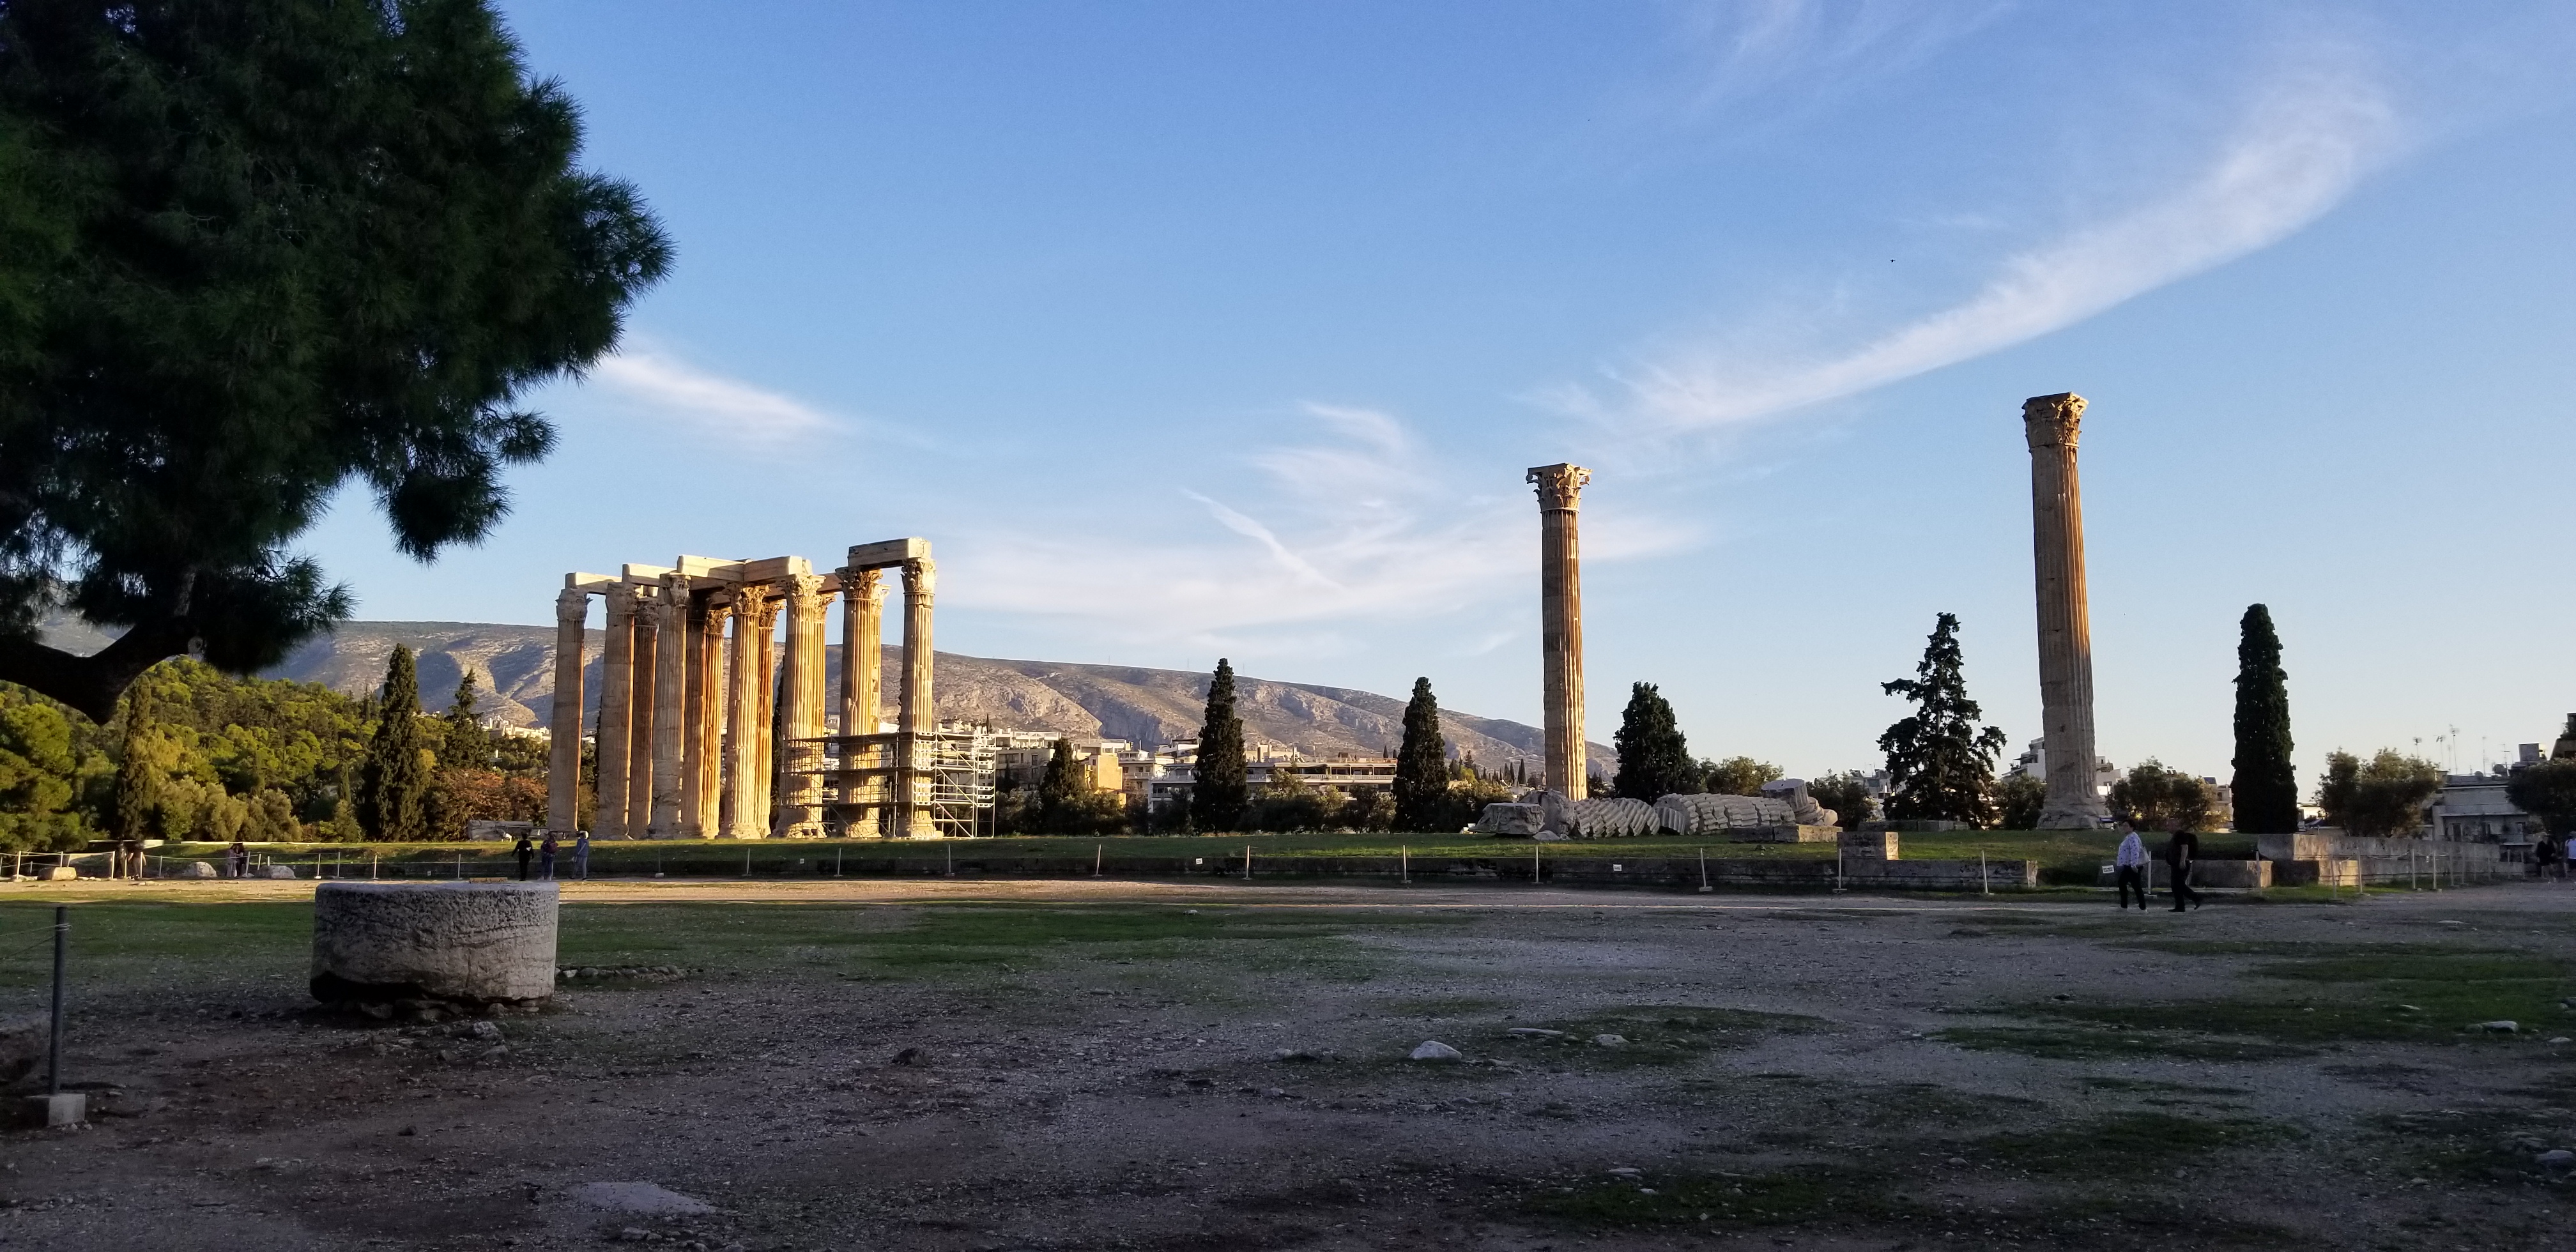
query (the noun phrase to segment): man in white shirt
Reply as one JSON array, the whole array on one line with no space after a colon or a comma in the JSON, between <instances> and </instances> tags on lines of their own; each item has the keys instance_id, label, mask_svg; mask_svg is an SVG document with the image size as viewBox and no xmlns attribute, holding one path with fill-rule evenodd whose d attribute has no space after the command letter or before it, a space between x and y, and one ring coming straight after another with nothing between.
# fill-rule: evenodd
<instances>
[{"instance_id":1,"label":"man in white shirt","mask_svg":"<svg viewBox=\"0 0 2576 1252\"><path fill-rule=\"evenodd\" d=\"M2131 893L2135 893L2138 908L2143 912L2148 908L2144 875L2149 860L2142 841L2132 825L2124 820L2116 825L2124 833L2115 857L2116 886L2120 896L2120 907L2126 911Z\"/></svg>"}]
</instances>

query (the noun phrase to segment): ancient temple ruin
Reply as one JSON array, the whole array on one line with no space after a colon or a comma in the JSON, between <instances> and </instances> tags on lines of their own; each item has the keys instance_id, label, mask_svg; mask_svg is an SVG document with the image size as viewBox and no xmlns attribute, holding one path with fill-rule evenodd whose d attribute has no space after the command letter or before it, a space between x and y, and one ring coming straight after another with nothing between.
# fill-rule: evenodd
<instances>
[{"instance_id":1,"label":"ancient temple ruin","mask_svg":"<svg viewBox=\"0 0 2576 1252\"><path fill-rule=\"evenodd\" d=\"M567 834L577 827L589 601L604 599L606 627L598 696L595 838L935 837L973 832L975 810L988 806L989 748L974 731L941 731L934 716L932 618L936 571L927 540L908 537L851 547L841 568L818 574L803 556L731 561L682 555L672 567L626 564L617 575L568 573L556 604L559 630L547 827ZM886 570L899 570L903 585L903 670L892 731L878 717ZM827 735L826 616L835 597L843 609L843 656L836 735Z\"/></svg>"}]
</instances>

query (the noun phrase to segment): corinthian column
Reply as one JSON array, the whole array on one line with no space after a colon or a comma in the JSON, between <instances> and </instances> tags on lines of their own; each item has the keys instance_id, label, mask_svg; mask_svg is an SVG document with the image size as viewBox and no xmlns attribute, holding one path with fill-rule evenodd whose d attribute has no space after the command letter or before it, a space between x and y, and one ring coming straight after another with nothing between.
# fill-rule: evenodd
<instances>
[{"instance_id":1,"label":"corinthian column","mask_svg":"<svg viewBox=\"0 0 2576 1252\"><path fill-rule=\"evenodd\" d=\"M628 837L627 819L630 781L636 588L621 583L610 586L604 595L606 631L598 722L595 735L598 791L593 827L595 836L604 840Z\"/></svg>"},{"instance_id":2,"label":"corinthian column","mask_svg":"<svg viewBox=\"0 0 2576 1252\"><path fill-rule=\"evenodd\" d=\"M715 838L723 832L721 808L723 723L728 704L722 684L725 623L731 612L729 603L719 603L713 596L702 596L694 607L691 634L692 661L687 681L688 725L685 755L686 786L684 796L688 838Z\"/></svg>"},{"instance_id":3,"label":"corinthian column","mask_svg":"<svg viewBox=\"0 0 2576 1252\"><path fill-rule=\"evenodd\" d=\"M1586 469L1568 463L1528 469L1526 481L1535 485L1541 512L1542 645L1546 787L1571 800L1586 798L1588 786L1584 716L1585 697L1579 579L1579 540L1577 518L1581 491L1591 477Z\"/></svg>"},{"instance_id":4,"label":"corinthian column","mask_svg":"<svg viewBox=\"0 0 2576 1252\"><path fill-rule=\"evenodd\" d=\"M2031 459L2036 596L2047 793L2039 823L2041 829L2090 829L2110 817L2095 784L2095 738L2088 613L2077 453L2080 420L2087 402L2070 392L2027 399L2022 412Z\"/></svg>"},{"instance_id":5,"label":"corinthian column","mask_svg":"<svg viewBox=\"0 0 2576 1252\"><path fill-rule=\"evenodd\" d=\"M938 837L929 805L933 779L928 771L932 747L920 738L936 730L933 691L933 649L932 632L935 566L931 558L924 556L907 560L902 567L905 592L905 613L903 639L905 667L900 699L900 724L904 768L898 775L901 829L908 838Z\"/></svg>"},{"instance_id":6,"label":"corinthian column","mask_svg":"<svg viewBox=\"0 0 2576 1252\"><path fill-rule=\"evenodd\" d=\"M568 834L577 829L584 700L584 675L588 592L568 586L557 594L558 640L550 734L547 829Z\"/></svg>"},{"instance_id":7,"label":"corinthian column","mask_svg":"<svg viewBox=\"0 0 2576 1252\"><path fill-rule=\"evenodd\" d=\"M758 639L755 736L753 740L756 757L753 781L757 789L752 815L759 832L756 837L765 837L772 832L777 763L778 651L776 644L776 623L786 603L783 593L770 589L753 616Z\"/></svg>"},{"instance_id":8,"label":"corinthian column","mask_svg":"<svg viewBox=\"0 0 2576 1252\"><path fill-rule=\"evenodd\" d=\"M625 835L629 838L645 838L651 823L656 758L654 732L658 714L658 681L662 615L660 602L653 588L639 586L632 589L636 599L633 615L634 641L631 668L632 709L630 720L629 770Z\"/></svg>"},{"instance_id":9,"label":"corinthian column","mask_svg":"<svg viewBox=\"0 0 2576 1252\"><path fill-rule=\"evenodd\" d=\"M732 653L728 666L728 702L721 815L723 835L729 838L761 838L767 833L758 778L760 767L759 741L767 736L760 689L767 668L766 655L769 651L768 623L774 619L767 606L770 596L764 587L745 584L734 589L732 604Z\"/></svg>"},{"instance_id":10,"label":"corinthian column","mask_svg":"<svg viewBox=\"0 0 2576 1252\"><path fill-rule=\"evenodd\" d=\"M823 758L819 738L823 735L825 615L831 596L822 590L823 578L805 573L788 577L785 590L786 646L780 721L784 742L778 747L781 787L775 822L777 833L790 838L819 838L824 833L821 824L822 776L816 770Z\"/></svg>"},{"instance_id":11,"label":"corinthian column","mask_svg":"<svg viewBox=\"0 0 2576 1252\"><path fill-rule=\"evenodd\" d=\"M877 735L884 589L879 569L844 569L840 575L843 588L843 666L841 694L841 725L843 737ZM878 834L876 796L864 794L876 787L872 777L858 772L856 767L865 761L867 754L854 743L845 745L841 793L846 833L856 838ZM860 807L863 797L871 802Z\"/></svg>"},{"instance_id":12,"label":"corinthian column","mask_svg":"<svg viewBox=\"0 0 2576 1252\"><path fill-rule=\"evenodd\" d=\"M678 838L683 834L682 800L686 788L683 761L688 715L687 672L696 652L689 637L691 613L690 581L686 575L665 575L660 601L654 608L659 627L655 657L655 694L651 732L652 763L647 836L658 839Z\"/></svg>"}]
</instances>

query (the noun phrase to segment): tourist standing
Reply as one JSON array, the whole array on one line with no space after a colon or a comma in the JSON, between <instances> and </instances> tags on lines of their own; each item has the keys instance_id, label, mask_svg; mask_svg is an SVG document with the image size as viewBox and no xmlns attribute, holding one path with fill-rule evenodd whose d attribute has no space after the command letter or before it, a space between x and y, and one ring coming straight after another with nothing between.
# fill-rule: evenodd
<instances>
[{"instance_id":1,"label":"tourist standing","mask_svg":"<svg viewBox=\"0 0 2576 1252\"><path fill-rule=\"evenodd\" d=\"M586 831L579 831L576 836L573 851L574 875L577 879L586 881L588 877L590 850L590 842Z\"/></svg>"},{"instance_id":2,"label":"tourist standing","mask_svg":"<svg viewBox=\"0 0 2576 1252\"><path fill-rule=\"evenodd\" d=\"M2170 836L2165 852L2172 877L2173 911L2180 912L2201 906L2201 896L2190 887L2189 878L2197 850L2197 836L2190 831L2178 829Z\"/></svg>"},{"instance_id":3,"label":"tourist standing","mask_svg":"<svg viewBox=\"0 0 2576 1252\"><path fill-rule=\"evenodd\" d=\"M559 846L556 833L548 830L542 843L540 853L540 877L545 880L554 880Z\"/></svg>"},{"instance_id":4,"label":"tourist standing","mask_svg":"<svg viewBox=\"0 0 2576 1252\"><path fill-rule=\"evenodd\" d=\"M2532 854L2535 876L2545 881L2563 876L2563 866L2566 856L2565 847L2557 833L2549 832L2542 835L2535 845Z\"/></svg>"},{"instance_id":5,"label":"tourist standing","mask_svg":"<svg viewBox=\"0 0 2576 1252\"><path fill-rule=\"evenodd\" d=\"M229 854L231 876L238 879L247 877L249 868L249 854L245 842L237 840L230 845Z\"/></svg>"},{"instance_id":6,"label":"tourist standing","mask_svg":"<svg viewBox=\"0 0 2576 1252\"><path fill-rule=\"evenodd\" d=\"M521 881L529 881L531 863L534 853L534 844L528 836L524 834L517 840L514 850L517 859L518 877Z\"/></svg>"},{"instance_id":7,"label":"tourist standing","mask_svg":"<svg viewBox=\"0 0 2576 1252\"><path fill-rule=\"evenodd\" d=\"M2124 832L2115 857L2115 878L2121 909L2125 912L2134 891L2138 909L2145 912L2148 908L2145 875L2148 859L2141 837L2130 823L2123 821L2117 825Z\"/></svg>"}]
</instances>

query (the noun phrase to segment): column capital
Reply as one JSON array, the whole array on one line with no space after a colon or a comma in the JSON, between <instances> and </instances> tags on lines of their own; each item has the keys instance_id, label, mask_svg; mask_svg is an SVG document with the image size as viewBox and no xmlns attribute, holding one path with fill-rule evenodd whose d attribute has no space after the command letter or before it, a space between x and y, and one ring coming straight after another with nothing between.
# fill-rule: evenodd
<instances>
[{"instance_id":1,"label":"column capital","mask_svg":"<svg viewBox=\"0 0 2576 1252\"><path fill-rule=\"evenodd\" d=\"M2077 448L2081 418L2088 402L2079 395L2069 392L2029 398L2024 402L2023 417L2029 450L2033 452L2056 448L2072 451Z\"/></svg>"},{"instance_id":2,"label":"column capital","mask_svg":"<svg viewBox=\"0 0 2576 1252\"><path fill-rule=\"evenodd\" d=\"M559 625L575 625L586 621L588 612L590 592L575 588L565 588L558 593L556 605Z\"/></svg>"},{"instance_id":3,"label":"column capital","mask_svg":"<svg viewBox=\"0 0 2576 1252\"><path fill-rule=\"evenodd\" d=\"M1581 491L1591 478L1588 469L1568 463L1529 468L1525 481L1534 485L1543 511L1579 509Z\"/></svg>"},{"instance_id":4,"label":"column capital","mask_svg":"<svg viewBox=\"0 0 2576 1252\"><path fill-rule=\"evenodd\" d=\"M768 587L743 587L736 590L736 610L758 630L767 630L775 624L786 602L786 597L778 590Z\"/></svg>"},{"instance_id":5,"label":"column capital","mask_svg":"<svg viewBox=\"0 0 2576 1252\"><path fill-rule=\"evenodd\" d=\"M872 567L860 569L844 569L837 572L842 592L853 603L862 602L881 603L885 590L881 576L881 569Z\"/></svg>"},{"instance_id":6,"label":"column capital","mask_svg":"<svg viewBox=\"0 0 2576 1252\"><path fill-rule=\"evenodd\" d=\"M935 564L932 558L924 556L907 559L902 566L906 596L926 600L935 595L936 573Z\"/></svg>"},{"instance_id":7,"label":"column capital","mask_svg":"<svg viewBox=\"0 0 2576 1252\"><path fill-rule=\"evenodd\" d=\"M824 578L811 574L789 575L784 579L781 593L793 613L802 614L818 610L826 601L823 589Z\"/></svg>"}]
</instances>

